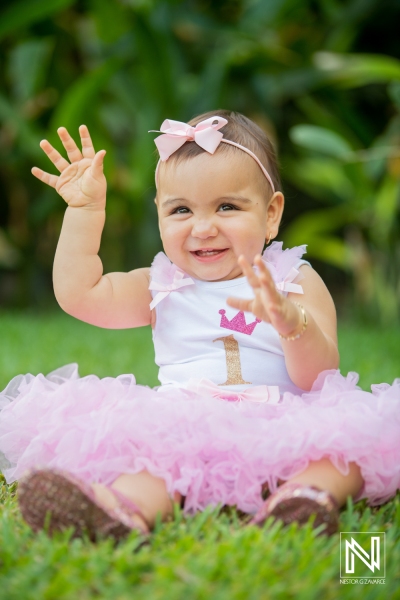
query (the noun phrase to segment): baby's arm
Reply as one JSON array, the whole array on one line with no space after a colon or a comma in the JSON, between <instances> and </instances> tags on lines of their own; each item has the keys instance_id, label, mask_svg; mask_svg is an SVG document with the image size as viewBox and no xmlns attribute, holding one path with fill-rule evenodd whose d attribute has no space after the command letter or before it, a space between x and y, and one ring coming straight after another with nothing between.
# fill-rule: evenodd
<instances>
[{"instance_id":1,"label":"baby's arm","mask_svg":"<svg viewBox=\"0 0 400 600\"><path fill-rule=\"evenodd\" d=\"M331 369L337 369L339 365L336 312L333 300L323 281L316 271L309 266L303 265L300 269L305 278L300 281L304 294L289 293L287 297L290 301L302 305L306 312L307 320L307 327L303 334L296 340L287 340L281 339L287 369L292 381L302 389L309 390L320 372ZM303 319L301 318L295 333L303 328Z\"/></svg>"},{"instance_id":2,"label":"baby's arm","mask_svg":"<svg viewBox=\"0 0 400 600\"><path fill-rule=\"evenodd\" d=\"M68 204L65 214L54 262L53 273L54 290L57 300L64 311L79 319L100 327L109 328L124 328L144 326L150 323L150 309L151 295L148 289L149 279L149 268L137 269L128 273L110 273L103 276L103 265L98 255L103 227L105 222L106 182L103 172L103 162L106 151L95 153L89 133L85 126L80 126L82 153L65 128L59 128L58 133L67 152L70 162L66 161L45 139L41 143L41 147L60 172L60 176L50 175L35 167L31 172L40 180L55 188Z\"/></svg>"},{"instance_id":3,"label":"baby's arm","mask_svg":"<svg viewBox=\"0 0 400 600\"><path fill-rule=\"evenodd\" d=\"M259 255L254 262L261 269L258 277L244 257L239 257L239 263L253 288L255 296L252 300L229 298L227 304L241 310L250 311L257 317L271 324L282 336L291 337L301 334L297 339L291 340L281 339L287 370L292 381L301 389L309 390L319 373L325 370L338 368L339 362L336 328L336 314L333 301L323 281L313 269L305 265L300 268L304 277L301 281L304 294L289 293L287 298L277 291L271 275ZM301 304L306 312L307 326L303 330L303 314L295 302Z\"/></svg>"}]
</instances>

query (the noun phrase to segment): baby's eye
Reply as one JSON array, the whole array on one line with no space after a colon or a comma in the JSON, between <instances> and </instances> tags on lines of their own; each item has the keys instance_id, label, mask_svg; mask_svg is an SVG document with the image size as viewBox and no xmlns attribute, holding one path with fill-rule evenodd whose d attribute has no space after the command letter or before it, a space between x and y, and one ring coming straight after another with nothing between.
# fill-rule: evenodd
<instances>
[{"instance_id":1,"label":"baby's eye","mask_svg":"<svg viewBox=\"0 0 400 600\"><path fill-rule=\"evenodd\" d=\"M236 210L236 208L235 206L231 204L228 204L224 203L226 204L221 204L219 208L221 209L219 210L225 211L232 210Z\"/></svg>"},{"instance_id":2,"label":"baby's eye","mask_svg":"<svg viewBox=\"0 0 400 600\"><path fill-rule=\"evenodd\" d=\"M173 210L171 214L184 214L190 211L189 210L189 209L183 206L182 206Z\"/></svg>"}]
</instances>

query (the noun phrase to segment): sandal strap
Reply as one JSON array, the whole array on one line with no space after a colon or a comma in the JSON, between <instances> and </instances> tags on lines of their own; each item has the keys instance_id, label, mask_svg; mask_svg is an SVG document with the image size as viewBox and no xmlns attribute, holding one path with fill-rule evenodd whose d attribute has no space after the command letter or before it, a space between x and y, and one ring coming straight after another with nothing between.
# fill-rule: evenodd
<instances>
[{"instance_id":1,"label":"sandal strap","mask_svg":"<svg viewBox=\"0 0 400 600\"><path fill-rule=\"evenodd\" d=\"M262 505L257 513L249 523L261 526L269 516L273 515L277 518L282 518L282 510L284 514L288 505L296 497L311 505L318 506L318 509L311 511L324 515L324 520L327 524L330 523L328 530L329 535L337 530L337 522L339 518L339 505L335 498L327 491L313 485L306 485L296 482L288 482L278 488ZM296 520L294 516L292 520Z\"/></svg>"},{"instance_id":2,"label":"sandal strap","mask_svg":"<svg viewBox=\"0 0 400 600\"><path fill-rule=\"evenodd\" d=\"M134 502L132 501L124 494L110 485L107 485L107 487L117 500L119 509L126 514L130 518L135 515L140 517L143 521L148 531L147 521L142 512Z\"/></svg>"},{"instance_id":3,"label":"sandal strap","mask_svg":"<svg viewBox=\"0 0 400 600\"><path fill-rule=\"evenodd\" d=\"M281 499L283 500L288 497L299 495L299 496L311 499L321 506L325 507L329 510L339 510L340 508L338 503L332 494L326 490L325 490L314 485L308 485L295 482L288 482L283 485L278 487L277 491L271 496L271 500L277 501Z\"/></svg>"}]
</instances>

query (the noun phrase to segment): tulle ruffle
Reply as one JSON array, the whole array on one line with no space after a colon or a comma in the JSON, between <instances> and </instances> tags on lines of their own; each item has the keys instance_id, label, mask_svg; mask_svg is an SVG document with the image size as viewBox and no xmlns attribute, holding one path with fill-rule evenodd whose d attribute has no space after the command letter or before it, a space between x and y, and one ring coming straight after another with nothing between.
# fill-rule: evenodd
<instances>
[{"instance_id":1,"label":"tulle ruffle","mask_svg":"<svg viewBox=\"0 0 400 600\"><path fill-rule=\"evenodd\" d=\"M266 262L269 269L275 282L279 282L283 281L292 268L298 263L306 252L307 245L297 246L283 250L283 242L276 241L271 243L264 251L262 257L265 262Z\"/></svg>"},{"instance_id":2,"label":"tulle ruffle","mask_svg":"<svg viewBox=\"0 0 400 600\"><path fill-rule=\"evenodd\" d=\"M173 283L175 276L177 272L183 272L175 264L171 262L164 252L159 252L154 258L150 268L150 279L156 281L162 285L168 286Z\"/></svg>"},{"instance_id":3,"label":"tulle ruffle","mask_svg":"<svg viewBox=\"0 0 400 600\"><path fill-rule=\"evenodd\" d=\"M136 473L144 469L165 480L170 495L177 491L186 497L184 510L190 513L218 503L235 506L252 514L261 506L261 485L266 482L273 493L279 480L286 480L305 469L309 462L327 456L343 474L347 474L349 462L355 461L360 467L365 484L356 499L367 498L370 505L380 504L392 498L400 486L400 381L373 387L373 393L364 392L357 385L358 375L352 372L345 378L337 371L326 371L319 376L310 392L299 396L286 392L278 404L235 403L179 388L167 387L158 390L136 384L133 374L101 379L93 375L79 378L76 365L68 365L45 377L28 375L15 377L0 395L0 447L3 471L8 482L16 481L31 467L55 467L67 470L88 481L110 483L121 473Z\"/></svg>"},{"instance_id":4,"label":"tulle ruffle","mask_svg":"<svg viewBox=\"0 0 400 600\"><path fill-rule=\"evenodd\" d=\"M283 242L274 242L263 251L262 257L269 269L275 282L278 283L283 281L294 266L300 262L302 256L306 253L306 245L297 246L283 250ZM151 281L155 281L163 286L167 286L172 284L177 272L181 271L174 263L173 264L163 252L159 252L155 257L151 265L150 274Z\"/></svg>"}]
</instances>

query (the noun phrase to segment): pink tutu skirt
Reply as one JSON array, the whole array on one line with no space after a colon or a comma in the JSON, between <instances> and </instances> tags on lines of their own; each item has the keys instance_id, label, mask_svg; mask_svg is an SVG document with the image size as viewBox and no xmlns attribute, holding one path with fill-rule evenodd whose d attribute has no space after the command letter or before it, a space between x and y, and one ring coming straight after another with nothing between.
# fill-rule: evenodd
<instances>
[{"instance_id":1,"label":"pink tutu skirt","mask_svg":"<svg viewBox=\"0 0 400 600\"><path fill-rule=\"evenodd\" d=\"M358 375L350 372L346 378L337 371L326 371L318 377L311 391L300 396L285 392L277 404L258 404L247 401L233 402L180 388L158 390L136 384L133 374L101 379L93 375L80 378L75 364L57 370L47 376L20 375L12 380L0 396L0 466L9 484L18 479L29 469L35 467L53 467L67 470L88 481L110 483L121 473L135 473L145 470L164 479L170 494L178 490L185 498L185 512L191 513L216 504L235 505L244 512L253 513L262 505L261 486L266 482L273 493L279 481L288 479L304 470L310 462L327 456L342 474L348 474L348 463L354 461L360 466L364 484L355 501L366 497L370 505L382 504L395 495L400 486L400 381L373 386L371 394L357 387Z\"/></svg>"}]
</instances>

